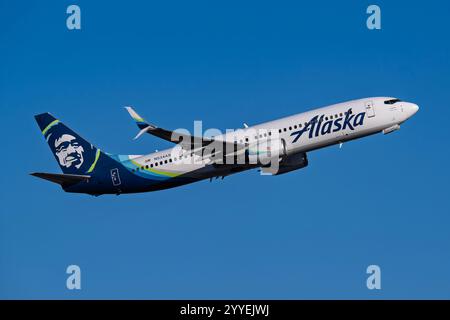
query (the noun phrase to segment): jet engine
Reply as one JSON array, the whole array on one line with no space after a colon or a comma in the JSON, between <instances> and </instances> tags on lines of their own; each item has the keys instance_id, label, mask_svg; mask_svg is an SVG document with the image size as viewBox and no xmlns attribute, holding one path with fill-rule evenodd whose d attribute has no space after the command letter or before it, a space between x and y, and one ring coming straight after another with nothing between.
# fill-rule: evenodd
<instances>
[{"instance_id":1,"label":"jet engine","mask_svg":"<svg viewBox=\"0 0 450 320\"><path fill-rule=\"evenodd\" d=\"M288 156L282 157L278 163L278 167L273 165L264 167L264 165L261 169L263 173L268 174L274 175L278 175L299 169L306 167L308 165L308 161L306 153L298 153Z\"/></svg>"},{"instance_id":2,"label":"jet engine","mask_svg":"<svg viewBox=\"0 0 450 320\"><path fill-rule=\"evenodd\" d=\"M269 166L273 162L279 162L283 158L287 156L286 149L286 144L284 139L272 139L268 140L261 141L249 147L245 154L245 162L251 164L258 164L262 166Z\"/></svg>"}]
</instances>

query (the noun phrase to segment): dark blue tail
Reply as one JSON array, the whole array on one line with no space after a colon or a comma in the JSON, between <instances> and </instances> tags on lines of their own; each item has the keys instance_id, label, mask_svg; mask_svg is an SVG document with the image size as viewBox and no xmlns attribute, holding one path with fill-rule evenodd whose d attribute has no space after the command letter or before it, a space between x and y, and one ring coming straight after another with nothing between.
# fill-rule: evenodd
<instances>
[{"instance_id":1,"label":"dark blue tail","mask_svg":"<svg viewBox=\"0 0 450 320\"><path fill-rule=\"evenodd\" d=\"M91 144L51 115L50 113L45 113L34 116L50 148L62 170L66 174L90 174L95 168L101 154L100 150Z\"/></svg>"}]
</instances>

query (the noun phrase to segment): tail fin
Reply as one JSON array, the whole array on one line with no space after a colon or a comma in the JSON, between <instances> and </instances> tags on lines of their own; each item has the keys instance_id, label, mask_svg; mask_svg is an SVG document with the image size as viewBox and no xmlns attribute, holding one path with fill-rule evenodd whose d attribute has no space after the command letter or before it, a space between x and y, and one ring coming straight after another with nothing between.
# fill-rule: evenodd
<instances>
[{"instance_id":1,"label":"tail fin","mask_svg":"<svg viewBox=\"0 0 450 320\"><path fill-rule=\"evenodd\" d=\"M82 174L91 173L94 169L100 156L100 150L91 144L51 115L50 113L45 113L34 116L39 126L41 131L50 147L50 148L62 170L64 174Z\"/></svg>"}]
</instances>

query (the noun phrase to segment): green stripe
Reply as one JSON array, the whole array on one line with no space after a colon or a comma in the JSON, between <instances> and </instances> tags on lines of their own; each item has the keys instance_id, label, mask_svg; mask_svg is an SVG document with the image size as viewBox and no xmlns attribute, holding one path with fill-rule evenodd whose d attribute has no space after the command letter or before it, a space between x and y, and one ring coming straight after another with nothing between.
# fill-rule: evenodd
<instances>
[{"instance_id":1,"label":"green stripe","mask_svg":"<svg viewBox=\"0 0 450 320\"><path fill-rule=\"evenodd\" d=\"M87 173L91 173L94 169L98 161L100 154L100 149L97 149L94 162L93 162L91 166L87 172Z\"/></svg>"},{"instance_id":2,"label":"green stripe","mask_svg":"<svg viewBox=\"0 0 450 320\"><path fill-rule=\"evenodd\" d=\"M60 120L55 120L53 121L48 125L47 126L42 132L43 135L47 134L46 133L50 128L60 122L58 121Z\"/></svg>"},{"instance_id":3,"label":"green stripe","mask_svg":"<svg viewBox=\"0 0 450 320\"><path fill-rule=\"evenodd\" d=\"M142 170L147 171L165 176L172 177L176 177L182 174L182 173L171 172L167 172L153 169L147 168L146 169L145 165L141 165L138 163L132 160L129 161L132 163Z\"/></svg>"}]
</instances>

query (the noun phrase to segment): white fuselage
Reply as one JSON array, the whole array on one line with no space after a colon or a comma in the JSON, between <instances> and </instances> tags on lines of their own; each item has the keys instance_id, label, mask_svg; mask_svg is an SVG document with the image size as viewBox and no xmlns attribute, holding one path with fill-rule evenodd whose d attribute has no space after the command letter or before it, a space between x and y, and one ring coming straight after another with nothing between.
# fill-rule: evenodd
<instances>
[{"instance_id":1,"label":"white fuselage","mask_svg":"<svg viewBox=\"0 0 450 320\"><path fill-rule=\"evenodd\" d=\"M272 137L276 136L284 141L287 155L302 153L366 136L383 131L390 132L398 129L399 125L416 113L418 109L417 105L389 97L374 97L345 102L320 108L249 127L236 130L219 136L215 136L214 139L251 145L269 138L259 132L270 132ZM138 156L132 159L134 163L140 166L177 174L182 174L200 169L208 165L197 155L193 155L193 161L180 161L179 157L174 155L176 147L143 156ZM208 172L203 178L214 176L214 172Z\"/></svg>"}]
</instances>

